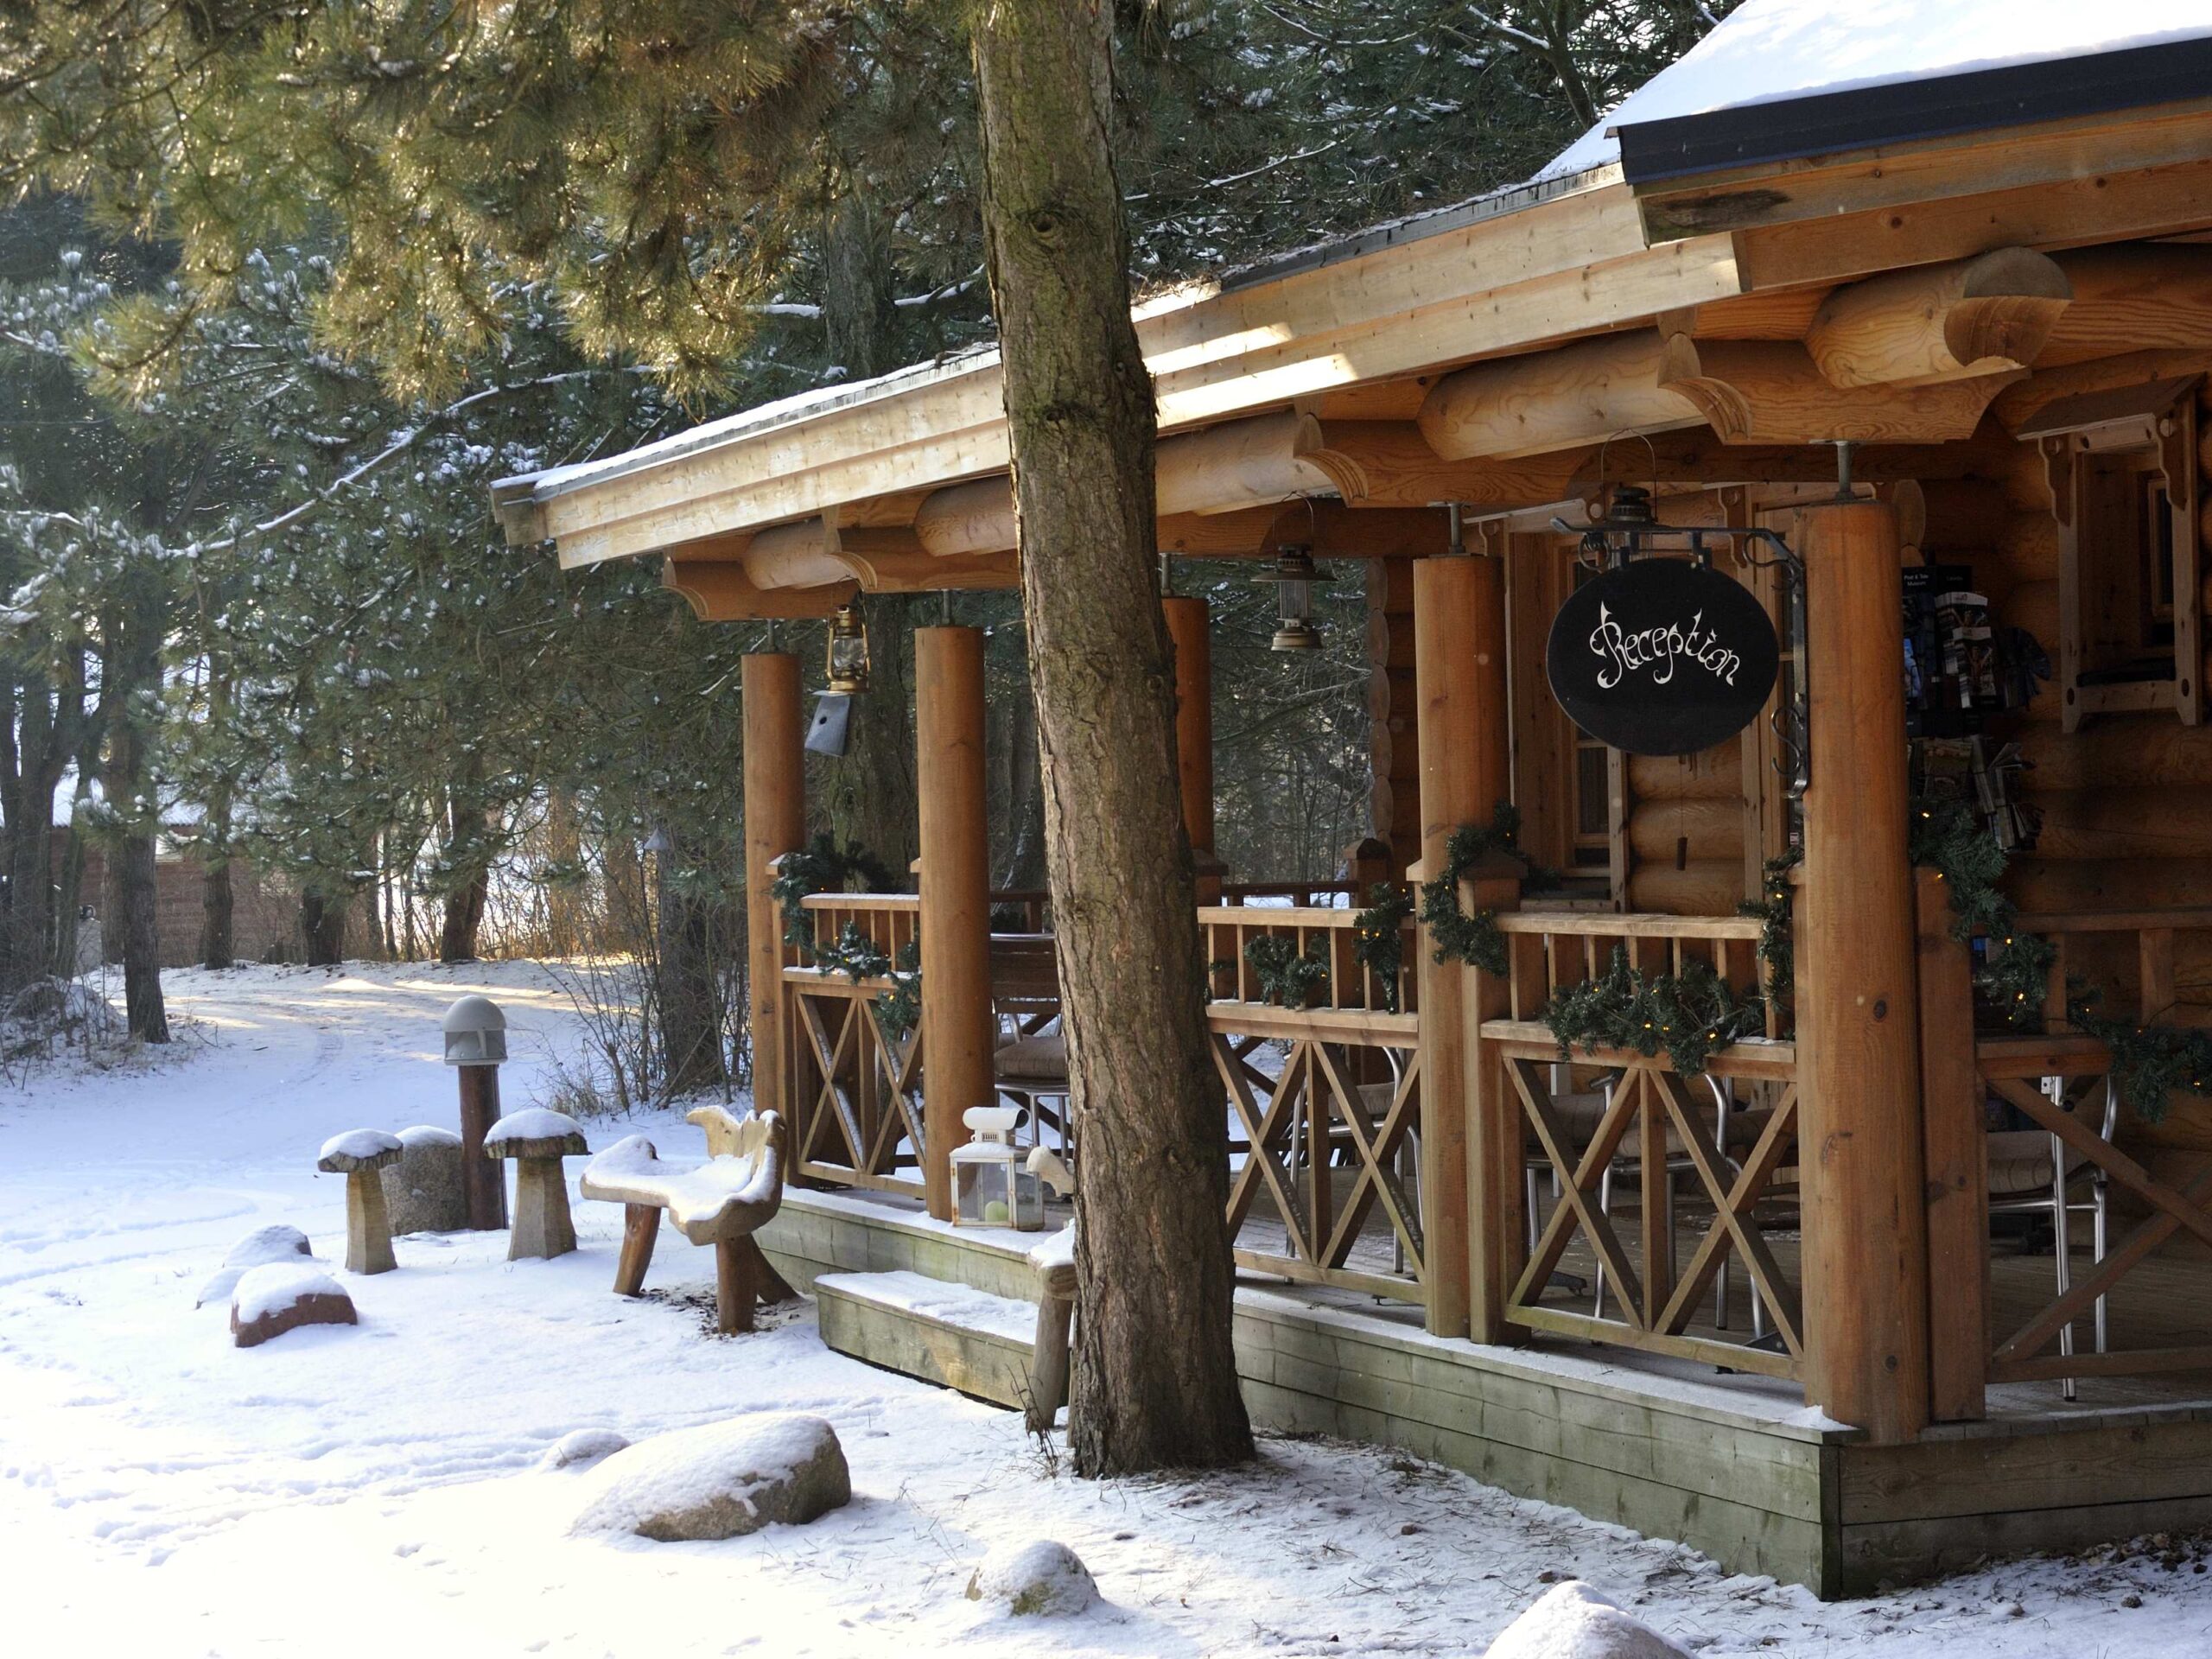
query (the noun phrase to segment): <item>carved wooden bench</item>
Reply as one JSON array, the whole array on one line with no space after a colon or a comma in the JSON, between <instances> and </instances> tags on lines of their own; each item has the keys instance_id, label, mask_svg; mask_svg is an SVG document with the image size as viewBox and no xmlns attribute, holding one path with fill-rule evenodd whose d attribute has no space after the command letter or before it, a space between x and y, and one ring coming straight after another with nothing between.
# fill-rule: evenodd
<instances>
[{"instance_id":1,"label":"carved wooden bench","mask_svg":"<svg viewBox=\"0 0 2212 1659\"><path fill-rule=\"evenodd\" d=\"M585 1198L624 1204L626 1219L613 1288L626 1297L640 1294L664 1214L691 1243L715 1249L718 1327L724 1334L752 1331L755 1302L772 1304L793 1299L797 1294L769 1262L752 1235L779 1210L784 1188L785 1132L779 1115L770 1111L741 1120L716 1105L693 1109L686 1120L704 1128L710 1156L705 1164L686 1169L663 1164L651 1141L642 1135L629 1136L595 1157L582 1173L579 1189Z\"/></svg>"}]
</instances>

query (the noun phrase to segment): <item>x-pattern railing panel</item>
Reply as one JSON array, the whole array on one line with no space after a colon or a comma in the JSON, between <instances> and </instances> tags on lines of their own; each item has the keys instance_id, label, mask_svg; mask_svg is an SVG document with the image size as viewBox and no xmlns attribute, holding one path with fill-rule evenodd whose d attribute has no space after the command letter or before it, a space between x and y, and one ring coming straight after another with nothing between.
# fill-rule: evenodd
<instances>
[{"instance_id":1,"label":"x-pattern railing panel","mask_svg":"<svg viewBox=\"0 0 2212 1659\"><path fill-rule=\"evenodd\" d=\"M884 1030L874 1002L881 987L795 971L785 978L795 1059L787 1077L788 1105L794 1122L798 1173L817 1179L905 1192L921 1192L920 1169L925 1141L921 1101L923 1049L918 1029L894 1041Z\"/></svg>"},{"instance_id":2,"label":"x-pattern railing panel","mask_svg":"<svg viewBox=\"0 0 2212 1659\"><path fill-rule=\"evenodd\" d=\"M2212 1166L2199 1171L2178 1187L2159 1179L2026 1079L1984 1076L1986 1085L2082 1161L2082 1173L2092 1168L2147 1206L2149 1212L2087 1270L2071 1275L2069 1287L2010 1336L1994 1344L1990 1370L1993 1380L2021 1380L2060 1376L2149 1374L2183 1369L2212 1369L2212 1345L2115 1351L2093 1355L2046 1356L2043 1352L2076 1321L2088 1317L2117 1285L2177 1233L2185 1230L2203 1244L2212 1245Z\"/></svg>"},{"instance_id":3,"label":"x-pattern railing panel","mask_svg":"<svg viewBox=\"0 0 2212 1659\"><path fill-rule=\"evenodd\" d=\"M1795 1141L1797 1113L1795 1084L1783 1084L1750 1154L1738 1165L1724 1152L1688 1083L1661 1059L1622 1066L1587 1141L1577 1146L1546 1076L1557 1057L1524 1052L1503 1056L1512 1102L1556 1181L1560 1198L1539 1232L1511 1292L1508 1319L1533 1328L1558 1330L1707 1360L1726 1356L1740 1369L1793 1376L1803 1351L1802 1302L1754 1220L1755 1205L1766 1195ZM1776 1355L1688 1333L1690 1325L1726 1258L1742 1264L1785 1351ZM1611 1298L1606 1313L1571 1313L1541 1305L1572 1243L1579 1235L1602 1268ZM1607 1173L1624 1159L1624 1146L1632 1147L1639 1192L1640 1250L1633 1259L1601 1200ZM1673 1185L1687 1173L1713 1206L1713 1218L1677 1272Z\"/></svg>"},{"instance_id":4,"label":"x-pattern railing panel","mask_svg":"<svg viewBox=\"0 0 2212 1659\"><path fill-rule=\"evenodd\" d=\"M1408 1033L1390 1032L1391 1043L1363 1042L1357 1031L1277 1034L1278 1015L1268 1015L1267 1034L1239 1030L1234 1010L1218 1002L1213 1007L1212 1052L1242 1144L1243 1160L1232 1177L1226 1220L1233 1238L1242 1232L1264 1192L1285 1236L1281 1255L1239 1245L1239 1262L1259 1270L1418 1300L1427 1255L1417 1194L1398 1166L1418 1143L1422 1097L1419 1053ZM1393 1272L1353 1265L1354 1252L1379 1211L1401 1265ZM1384 1068L1355 1057L1388 1051L1393 1055L1386 1102L1364 1094L1360 1075ZM1258 1064L1258 1050L1269 1039L1281 1044L1283 1065L1272 1075Z\"/></svg>"}]
</instances>

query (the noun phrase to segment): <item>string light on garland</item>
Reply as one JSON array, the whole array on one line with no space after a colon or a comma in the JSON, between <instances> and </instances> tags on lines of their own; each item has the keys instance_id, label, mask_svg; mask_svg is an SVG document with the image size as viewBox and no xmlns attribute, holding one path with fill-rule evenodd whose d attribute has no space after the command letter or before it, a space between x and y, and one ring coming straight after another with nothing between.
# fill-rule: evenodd
<instances>
[{"instance_id":1,"label":"string light on garland","mask_svg":"<svg viewBox=\"0 0 2212 1659\"><path fill-rule=\"evenodd\" d=\"M1946 886L1954 916L1952 936L1964 944L1980 937L1985 950L1974 982L2001 1015L2016 1027L2033 1024L2040 1015L2056 951L2050 942L2018 926L2018 908L1996 887L2009 864L2008 855L1974 813L1960 802L1916 802L1910 842L1914 863L1933 868ZM2066 986L2067 1021L2107 1046L2111 1071L2130 1109L2147 1123L2164 1119L2172 1094L2212 1095L2212 1031L2113 1019L2101 1014L2101 991L2071 976Z\"/></svg>"},{"instance_id":2,"label":"string light on garland","mask_svg":"<svg viewBox=\"0 0 2212 1659\"><path fill-rule=\"evenodd\" d=\"M2008 855L1975 812L1961 802L1922 802L1914 803L1909 836L1910 857L1916 866L1932 868L1946 886L1953 915L1952 938L1964 944L1983 940L1982 959L1975 975L1975 985L2011 1024L2023 1027L2037 1020L2056 951L2048 941L2018 927L2018 908L1997 887L2008 865Z\"/></svg>"},{"instance_id":3,"label":"string light on garland","mask_svg":"<svg viewBox=\"0 0 2212 1659\"><path fill-rule=\"evenodd\" d=\"M1543 1020L1559 1042L1563 1059L1578 1046L1587 1054L1607 1049L1629 1049L1650 1058L1664 1050L1675 1071L1684 1077L1702 1075L1713 1054L1764 1028L1764 1006L1755 992L1733 990L1710 964L1691 960L1681 973L1644 972L1631 967L1625 948L1617 945L1603 975L1558 990L1544 1012Z\"/></svg>"},{"instance_id":4,"label":"string light on garland","mask_svg":"<svg viewBox=\"0 0 2212 1659\"><path fill-rule=\"evenodd\" d=\"M1353 948L1355 958L1377 981L1385 1012L1401 1012L1399 983L1403 968L1403 925L1413 913L1414 903L1411 893L1380 881L1370 888L1370 905L1353 918Z\"/></svg>"}]
</instances>

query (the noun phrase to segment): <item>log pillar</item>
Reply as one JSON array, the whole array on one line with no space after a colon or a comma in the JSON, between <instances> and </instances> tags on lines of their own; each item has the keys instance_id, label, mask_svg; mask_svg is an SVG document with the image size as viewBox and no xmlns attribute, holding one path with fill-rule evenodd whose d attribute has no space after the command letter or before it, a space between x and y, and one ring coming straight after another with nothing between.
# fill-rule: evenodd
<instances>
[{"instance_id":1,"label":"log pillar","mask_svg":"<svg viewBox=\"0 0 2212 1659\"><path fill-rule=\"evenodd\" d=\"M752 652L742 658L741 689L744 726L742 776L747 935L747 991L755 1109L791 1112L785 1011L783 916L771 889L775 879L774 861L804 845L804 730L799 663L796 655Z\"/></svg>"},{"instance_id":2,"label":"log pillar","mask_svg":"<svg viewBox=\"0 0 2212 1659\"><path fill-rule=\"evenodd\" d=\"M967 1140L964 1111L995 1100L989 955L989 885L985 811L983 633L973 627L936 626L915 632L919 850L920 944L923 984L921 1028L925 1151L924 1172L929 1214L942 1221L952 1215L951 1151Z\"/></svg>"},{"instance_id":3,"label":"log pillar","mask_svg":"<svg viewBox=\"0 0 2212 1659\"><path fill-rule=\"evenodd\" d=\"M1986 1365L1991 1349L1988 1165L1983 1107L1986 1090L1977 1067L1972 964L1969 947L1953 936L1954 916L1945 883L1937 871L1916 872L1918 1005L1929 1256L1930 1416L1939 1421L1981 1420L1986 1414Z\"/></svg>"},{"instance_id":4,"label":"log pillar","mask_svg":"<svg viewBox=\"0 0 2212 1659\"><path fill-rule=\"evenodd\" d=\"M1516 1134L1509 1166L1489 1143L1506 1138L1501 1126L1480 1134L1486 1084L1494 1120L1512 1122L1478 1059L1479 987L1477 973L1457 963L1438 965L1423 932L1419 963L1423 1083L1421 1197L1426 1251L1427 1321L1430 1331L1495 1343L1504 1335L1499 1196L1517 1191L1520 1160ZM1503 571L1499 561L1480 557L1423 558L1413 566L1422 870L1432 879L1446 867L1448 839L1463 823L1489 823L1497 802L1510 794Z\"/></svg>"},{"instance_id":5,"label":"log pillar","mask_svg":"<svg viewBox=\"0 0 2212 1659\"><path fill-rule=\"evenodd\" d=\"M1907 788L1898 526L1893 507L1877 502L1840 502L1804 509L1798 519L1798 545L1806 566L1811 784L1804 799L1804 853L1796 931L1800 1163L1802 1173L1804 1379L1808 1402L1885 1444L1912 1439L1929 1421L1928 1256L1920 1069L1915 882L1907 849Z\"/></svg>"},{"instance_id":6,"label":"log pillar","mask_svg":"<svg viewBox=\"0 0 2212 1659\"><path fill-rule=\"evenodd\" d=\"M1175 729L1179 782L1185 827L1192 853L1198 903L1206 905L1219 903L1224 868L1215 851L1215 813L1210 623L1210 605L1203 598L1168 597L1162 601L1173 652L1176 713Z\"/></svg>"}]
</instances>

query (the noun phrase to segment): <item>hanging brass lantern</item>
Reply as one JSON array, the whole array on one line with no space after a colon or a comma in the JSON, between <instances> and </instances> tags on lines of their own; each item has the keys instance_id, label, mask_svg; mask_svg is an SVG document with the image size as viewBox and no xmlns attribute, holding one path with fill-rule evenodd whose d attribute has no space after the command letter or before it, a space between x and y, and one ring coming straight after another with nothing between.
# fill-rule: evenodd
<instances>
[{"instance_id":1,"label":"hanging brass lantern","mask_svg":"<svg viewBox=\"0 0 2212 1659\"><path fill-rule=\"evenodd\" d=\"M1278 624L1271 640L1271 649L1279 652L1299 652L1319 649L1323 640L1313 618L1313 589L1328 584L1332 579L1318 570L1308 546L1294 545L1283 548L1272 569L1255 578L1255 582L1274 585L1276 590Z\"/></svg>"},{"instance_id":2,"label":"hanging brass lantern","mask_svg":"<svg viewBox=\"0 0 2212 1659\"><path fill-rule=\"evenodd\" d=\"M855 603L848 603L835 613L829 624L826 666L827 689L832 694L849 696L865 692L868 687L870 664L867 632Z\"/></svg>"}]
</instances>

